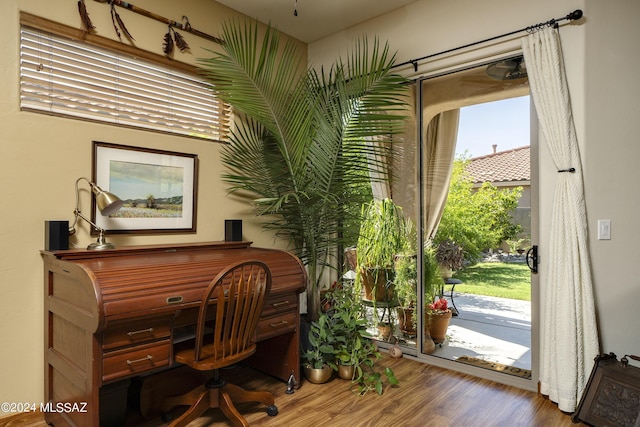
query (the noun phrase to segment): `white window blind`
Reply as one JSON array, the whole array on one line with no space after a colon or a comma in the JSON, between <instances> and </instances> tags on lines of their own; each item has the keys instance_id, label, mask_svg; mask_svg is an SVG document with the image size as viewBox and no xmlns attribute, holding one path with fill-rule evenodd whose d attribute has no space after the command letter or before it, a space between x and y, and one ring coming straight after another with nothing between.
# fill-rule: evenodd
<instances>
[{"instance_id":1,"label":"white window blind","mask_svg":"<svg viewBox=\"0 0 640 427\"><path fill-rule=\"evenodd\" d=\"M22 25L21 30L21 46L20 79L21 109L30 111L94 121L212 140L224 141L231 124L231 108L216 98L209 85L196 75L99 47L66 38L44 31Z\"/></svg>"}]
</instances>

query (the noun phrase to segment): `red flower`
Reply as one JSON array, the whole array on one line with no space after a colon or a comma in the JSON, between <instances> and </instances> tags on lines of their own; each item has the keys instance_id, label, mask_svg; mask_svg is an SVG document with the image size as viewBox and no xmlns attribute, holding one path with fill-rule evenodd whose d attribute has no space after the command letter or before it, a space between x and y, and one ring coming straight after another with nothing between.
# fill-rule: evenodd
<instances>
[{"instance_id":1,"label":"red flower","mask_svg":"<svg viewBox=\"0 0 640 427\"><path fill-rule=\"evenodd\" d=\"M438 311L447 311L448 307L448 303L446 299L445 298L441 298L430 304L427 306L429 310Z\"/></svg>"}]
</instances>

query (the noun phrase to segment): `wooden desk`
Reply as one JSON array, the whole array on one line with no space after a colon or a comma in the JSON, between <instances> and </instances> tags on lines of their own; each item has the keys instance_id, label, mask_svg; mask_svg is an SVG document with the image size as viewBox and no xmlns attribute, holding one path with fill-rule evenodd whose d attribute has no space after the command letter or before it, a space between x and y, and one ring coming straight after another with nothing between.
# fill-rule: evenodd
<instances>
[{"instance_id":1,"label":"wooden desk","mask_svg":"<svg viewBox=\"0 0 640 427\"><path fill-rule=\"evenodd\" d=\"M306 283L305 269L296 257L284 251L251 247L251 242L212 242L212 243L126 247L100 251L74 250L42 252L44 263L45 293L45 338L44 343L45 403L52 402L52 409L59 403L70 404L77 403L78 411L45 412L46 421L57 426L99 426L100 420L101 392L124 379L159 371L173 366L173 348L174 334L178 329L195 323L200 298L208 284L225 265L244 259L258 259L267 263L272 271L273 283L257 330L258 350L248 362L257 368L286 381L291 373L299 380L299 321L298 294L303 291Z\"/></svg>"}]
</instances>

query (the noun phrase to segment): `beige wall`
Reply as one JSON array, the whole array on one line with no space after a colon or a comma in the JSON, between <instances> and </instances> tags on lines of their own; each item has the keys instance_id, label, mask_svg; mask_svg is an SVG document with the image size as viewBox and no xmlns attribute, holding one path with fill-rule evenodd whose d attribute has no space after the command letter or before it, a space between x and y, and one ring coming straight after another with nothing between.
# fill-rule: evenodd
<instances>
[{"instance_id":1,"label":"beige wall","mask_svg":"<svg viewBox=\"0 0 640 427\"><path fill-rule=\"evenodd\" d=\"M619 356L640 353L640 342L637 332L640 328L640 276L635 270L640 252L638 245L640 234L635 215L639 207L637 184L639 179L640 136L640 86L636 71L640 66L640 56L637 46L640 35L640 28L635 21L640 14L640 2L633 0L613 0L605 2L590 0L540 0L535 2L520 0L494 0L479 2L472 0L420 0L403 8L309 45L309 62L315 65L327 64L354 38L362 34L375 34L382 40L389 40L392 50L397 50L399 62L437 52L562 16L578 8L583 10L585 17L580 25L564 26L561 34L574 116L583 162L589 234L597 311L603 352L614 352ZM556 172L546 147L540 146L540 230L548 230ZM515 39L465 54L450 56L420 67L421 73L486 55L517 49L519 42ZM611 219L612 239L608 241L597 240L597 219ZM542 232L539 241L542 262L541 268L545 270L551 261L545 257L548 235ZM541 283L542 289L553 293L553 284Z\"/></svg>"},{"instance_id":2,"label":"beige wall","mask_svg":"<svg viewBox=\"0 0 640 427\"><path fill-rule=\"evenodd\" d=\"M0 4L0 25L4 34L0 40L0 167L0 193L2 204L0 215L0 333L0 402L41 402L43 395L43 269L39 252L44 246L44 220L71 220L75 202L74 183L79 176L91 176L92 140L197 154L200 161L197 234L144 236L109 236L108 240L118 245L151 244L224 240L224 218L244 218L244 237L259 246L274 246L274 240L259 228L254 215L247 206L227 198L225 188L220 181L220 144L28 113L19 111L19 11L25 11L78 28L80 24L76 1L28 0L3 0ZM187 14L193 27L206 33L217 35L221 21L235 15L230 10L210 0L192 0L179 2L168 0L137 0L134 5L176 20ZM165 25L124 10L118 10L139 47L160 54ZM115 38L107 5L88 0L86 4L99 35ZM194 59L205 54L202 40L189 34L183 34L191 46L192 55L176 54L176 59L194 63ZM88 236L86 223L82 223L71 243L83 247L96 239ZM84 211L89 212L89 197L80 201ZM306 46L301 44L303 51L306 56Z\"/></svg>"},{"instance_id":3,"label":"beige wall","mask_svg":"<svg viewBox=\"0 0 640 427\"><path fill-rule=\"evenodd\" d=\"M561 30L576 125L583 161L597 308L604 352L640 354L640 309L640 276L635 272L640 236L634 215L639 206L637 195L640 123L640 90L635 71L640 69L640 56L638 52L640 3L635 0L540 0L535 2L520 0L491 0L480 3L473 0L420 0L395 12L309 45L309 59L314 65L329 64L358 34L369 33L389 41L401 61L432 53L564 15L578 7L585 12L585 23ZM240 217L245 218L245 237L268 247L273 241L252 223L253 214L243 206L226 198L220 179L219 146L211 143L19 112L18 75L18 11L23 10L78 27L76 3L45 0L3 0L0 4L0 57L4 58L0 73L0 193L3 205L0 216L0 285L4 296L0 301L0 338L4 347L0 353L0 401L39 402L42 398L42 322L42 263L38 251L43 248L43 222L48 219L70 219L74 203L73 183L77 177L91 174L91 140L97 140L198 154L201 163L198 208L198 234L188 235L110 237L117 245L218 240L223 239L223 218ZM232 12L209 0L138 0L133 4L169 17L189 16L193 27L216 35L220 22ZM123 11L122 16L138 41L138 46L157 52L161 44L164 26ZM541 147L541 230L548 229L555 171L546 149ZM86 5L101 35L111 36L113 31L105 6L89 0ZM597 218L612 220L612 241L598 241L595 234ZM75 242L82 247L92 241L83 226ZM426 70L466 59L459 56L440 60ZM517 41L494 47L494 51L514 50ZM543 268L548 264L544 250L547 236L540 238ZM196 39L187 36L193 47Z\"/></svg>"}]
</instances>

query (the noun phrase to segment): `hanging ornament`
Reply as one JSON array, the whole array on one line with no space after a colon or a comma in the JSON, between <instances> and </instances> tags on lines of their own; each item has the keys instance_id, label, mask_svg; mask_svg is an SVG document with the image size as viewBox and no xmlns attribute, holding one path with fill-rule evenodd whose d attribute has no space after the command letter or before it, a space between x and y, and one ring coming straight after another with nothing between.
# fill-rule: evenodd
<instances>
[{"instance_id":1,"label":"hanging ornament","mask_svg":"<svg viewBox=\"0 0 640 427\"><path fill-rule=\"evenodd\" d=\"M174 50L174 45L177 46L180 51L184 53L190 49L188 44L181 34L176 31L170 23L168 26L168 30L164 37L163 42L163 52L168 56L172 55Z\"/></svg>"},{"instance_id":2,"label":"hanging ornament","mask_svg":"<svg viewBox=\"0 0 640 427\"><path fill-rule=\"evenodd\" d=\"M120 16L115 9L115 5L113 1L110 2L111 15L114 28L119 39L121 39L121 34L119 29L124 32L125 36L131 40L135 40L130 33L126 27Z\"/></svg>"},{"instance_id":3,"label":"hanging ornament","mask_svg":"<svg viewBox=\"0 0 640 427\"><path fill-rule=\"evenodd\" d=\"M171 33L172 28L169 24L168 29L168 30L164 37L163 42L163 51L165 55L169 56L173 53L174 47L174 42Z\"/></svg>"},{"instance_id":4,"label":"hanging ornament","mask_svg":"<svg viewBox=\"0 0 640 427\"><path fill-rule=\"evenodd\" d=\"M297 4L297 0L294 0L294 16L298 17Z\"/></svg>"},{"instance_id":5,"label":"hanging ornament","mask_svg":"<svg viewBox=\"0 0 640 427\"><path fill-rule=\"evenodd\" d=\"M176 31L172 28L175 44L182 53L189 50L190 48L189 46L181 34Z\"/></svg>"},{"instance_id":6,"label":"hanging ornament","mask_svg":"<svg viewBox=\"0 0 640 427\"><path fill-rule=\"evenodd\" d=\"M81 19L84 26L87 32L92 32L96 29L92 22L87 11L86 6L84 2L84 0L79 0L78 3L78 8Z\"/></svg>"}]
</instances>

